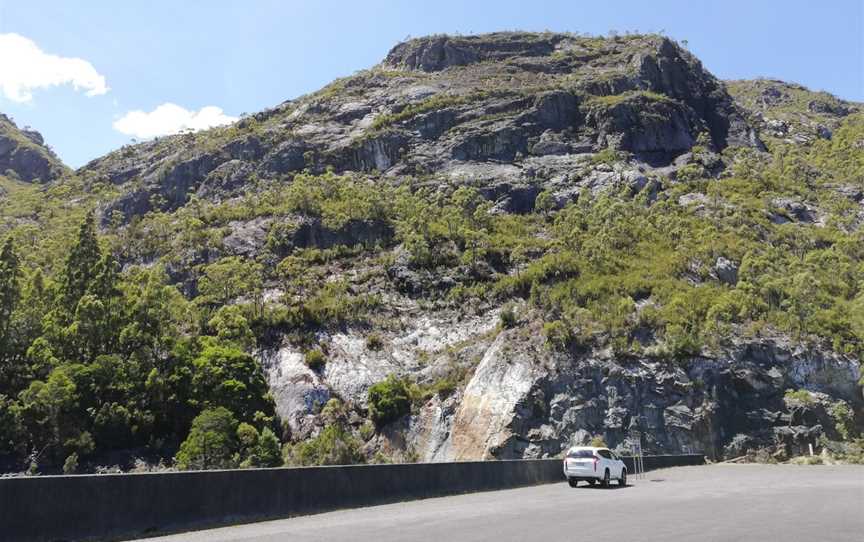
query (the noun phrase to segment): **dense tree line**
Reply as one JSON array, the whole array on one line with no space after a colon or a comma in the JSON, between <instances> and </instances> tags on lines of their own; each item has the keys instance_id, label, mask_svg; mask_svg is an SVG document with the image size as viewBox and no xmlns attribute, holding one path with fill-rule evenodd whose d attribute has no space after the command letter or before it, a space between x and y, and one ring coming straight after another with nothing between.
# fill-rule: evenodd
<instances>
[{"instance_id":1,"label":"dense tree line","mask_svg":"<svg viewBox=\"0 0 864 542\"><path fill-rule=\"evenodd\" d=\"M46 279L38 269L24 273L12 239L6 240L0 252L0 453L14 461L28 463L30 469L53 469L65 464L67 469L114 451L136 450L145 456L170 458L193 428L190 438L194 441L205 431L191 422L201 412L229 417L235 429L242 423L247 454L236 461L257 461L259 434L272 452L274 419L273 404L258 363L243 349L248 347L249 326L242 315L217 314L212 325L198 321L205 315L169 284L162 268L139 269L123 278L113 254L99 245L92 214L87 214L55 280ZM193 441L184 445L181 463L196 466Z\"/></svg>"}]
</instances>

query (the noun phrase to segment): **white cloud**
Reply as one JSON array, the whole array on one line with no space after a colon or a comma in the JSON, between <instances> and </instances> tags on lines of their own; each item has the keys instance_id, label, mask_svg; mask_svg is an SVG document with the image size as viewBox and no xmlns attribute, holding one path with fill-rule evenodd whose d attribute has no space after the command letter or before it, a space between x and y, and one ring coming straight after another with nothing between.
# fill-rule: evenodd
<instances>
[{"instance_id":1,"label":"white cloud","mask_svg":"<svg viewBox=\"0 0 864 542\"><path fill-rule=\"evenodd\" d=\"M238 118L226 115L221 108L214 106L206 106L197 111L191 111L170 102L160 105L150 112L146 112L139 110L130 111L113 123L114 129L124 134L144 139L160 136L175 134L185 130L191 130L195 131L222 125L229 124L238 120Z\"/></svg>"},{"instance_id":2,"label":"white cloud","mask_svg":"<svg viewBox=\"0 0 864 542\"><path fill-rule=\"evenodd\" d=\"M0 93L8 99L17 102L28 102L32 100L32 91L36 89L69 84L76 90L85 90L88 97L105 94L109 89L106 84L105 77L98 73L91 63L79 58L61 57L43 52L32 40L14 33L0 34Z\"/></svg>"}]
</instances>

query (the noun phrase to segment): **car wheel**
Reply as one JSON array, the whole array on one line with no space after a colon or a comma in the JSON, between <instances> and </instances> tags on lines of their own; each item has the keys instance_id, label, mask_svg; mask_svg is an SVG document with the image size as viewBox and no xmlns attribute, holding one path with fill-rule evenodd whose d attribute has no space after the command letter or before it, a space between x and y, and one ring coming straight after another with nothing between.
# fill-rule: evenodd
<instances>
[{"instance_id":1,"label":"car wheel","mask_svg":"<svg viewBox=\"0 0 864 542\"><path fill-rule=\"evenodd\" d=\"M626 487L627 483L627 473L626 469L622 469L620 478L618 479L619 486Z\"/></svg>"},{"instance_id":2,"label":"car wheel","mask_svg":"<svg viewBox=\"0 0 864 542\"><path fill-rule=\"evenodd\" d=\"M568 484L569 482L570 487L577 487L578 483L578 480L574 479L568 479Z\"/></svg>"},{"instance_id":3,"label":"car wheel","mask_svg":"<svg viewBox=\"0 0 864 542\"><path fill-rule=\"evenodd\" d=\"M604 477L602 481L602 486L607 489L610 485L610 473L608 469L606 469L604 473Z\"/></svg>"}]
</instances>

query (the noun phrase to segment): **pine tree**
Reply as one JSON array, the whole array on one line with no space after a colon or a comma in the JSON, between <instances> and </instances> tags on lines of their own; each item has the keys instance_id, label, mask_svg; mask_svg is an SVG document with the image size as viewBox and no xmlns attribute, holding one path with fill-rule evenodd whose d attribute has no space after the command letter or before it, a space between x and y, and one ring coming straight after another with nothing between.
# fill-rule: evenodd
<instances>
[{"instance_id":1,"label":"pine tree","mask_svg":"<svg viewBox=\"0 0 864 542\"><path fill-rule=\"evenodd\" d=\"M111 299L120 295L117 285L119 278L119 265L116 260L110 252L106 252L99 261L95 270L95 275L87 292L103 300Z\"/></svg>"},{"instance_id":2,"label":"pine tree","mask_svg":"<svg viewBox=\"0 0 864 542\"><path fill-rule=\"evenodd\" d=\"M15 252L13 242L10 237L5 242L0 250L0 393L8 392L7 388L15 379L14 341L12 340L11 323L13 312L20 297L20 290L19 277L20 273L18 257Z\"/></svg>"},{"instance_id":3,"label":"pine tree","mask_svg":"<svg viewBox=\"0 0 864 542\"><path fill-rule=\"evenodd\" d=\"M101 258L101 253L96 236L95 225L93 213L89 212L80 226L76 243L72 247L66 261L65 267L61 277L61 290L64 309L70 314L74 314L78 302L87 291L98 272L98 264Z\"/></svg>"},{"instance_id":4,"label":"pine tree","mask_svg":"<svg viewBox=\"0 0 864 542\"><path fill-rule=\"evenodd\" d=\"M8 237L0 251L0 350L5 343L10 324L12 314L20 297L20 273L19 262L12 239ZM4 353L0 351L0 358Z\"/></svg>"}]
</instances>

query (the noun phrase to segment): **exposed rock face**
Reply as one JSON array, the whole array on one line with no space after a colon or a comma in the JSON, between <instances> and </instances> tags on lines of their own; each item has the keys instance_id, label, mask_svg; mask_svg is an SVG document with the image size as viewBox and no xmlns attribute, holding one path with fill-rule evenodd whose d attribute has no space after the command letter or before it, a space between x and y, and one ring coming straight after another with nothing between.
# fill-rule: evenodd
<instances>
[{"instance_id":1,"label":"exposed rock face","mask_svg":"<svg viewBox=\"0 0 864 542\"><path fill-rule=\"evenodd\" d=\"M534 413L530 406L524 404L530 400L529 393L534 385L544 373L537 357L538 352L524 349L515 354L507 351L509 344L507 333L502 333L485 353L472 378L465 389L453 422L452 437L452 456L458 460L514 456L514 438L519 438L517 423L522 416Z\"/></svg>"},{"instance_id":2,"label":"exposed rock face","mask_svg":"<svg viewBox=\"0 0 864 542\"><path fill-rule=\"evenodd\" d=\"M387 68L400 69L419 70L427 72L443 70L452 66L459 66L488 61L500 61L512 58L547 56L555 50L559 43L567 39L563 35L534 35L522 33L501 32L478 36L457 37L439 36L411 40L393 47L383 63Z\"/></svg>"},{"instance_id":3,"label":"exposed rock face","mask_svg":"<svg viewBox=\"0 0 864 542\"><path fill-rule=\"evenodd\" d=\"M503 333L491 344L468 384L453 415L449 441L437 447L448 451L447 458L460 459L542 457L555 456L571 445L584 444L593 436L602 436L610 446L624 451L641 432L644 449L654 453L699 452L716 459L738 451L723 450L740 434L749 435L748 449L775 444L778 439L794 446L809 429L792 429L782 398L787 389L807 388L821 394L829 407L838 399L860 406L862 397L856 382L860 363L853 359L805 350L787 343L768 340L739 344L718 358L693 358L678 366L650 359L616 360L597 352L587 356L551 355L529 337ZM811 411L808 428L821 421L820 431L833 433L833 421L824 408Z\"/></svg>"},{"instance_id":4,"label":"exposed rock face","mask_svg":"<svg viewBox=\"0 0 864 542\"><path fill-rule=\"evenodd\" d=\"M36 131L25 129L19 129L9 117L0 113L0 174L11 178L28 182L35 182L46 183L56 179L66 172L65 168L56 156L44 144L42 136Z\"/></svg>"},{"instance_id":5,"label":"exposed rock face","mask_svg":"<svg viewBox=\"0 0 864 542\"><path fill-rule=\"evenodd\" d=\"M564 181L572 188L590 175L585 162L594 153L610 147L634 154L634 169L680 168L671 160L689 151L702 133L717 152L730 145L762 148L755 130L719 81L710 75L694 57L666 38L649 36L603 39L556 34L499 33L479 36L419 38L395 46L380 66L340 81L319 92L242 120L234 126L212 130L208 136L186 134L127 148L85 165L82 171L123 187L124 194L104 208L103 223L116 211L125 219L156 209L169 211L184 205L192 195L218 201L247 190L252 183L283 182L302 169L373 172L398 180L400 174L430 174L434 183L461 184L479 176L505 209L531 209L530 205L515 203L523 197L507 190L534 186L533 193ZM719 174L726 165L718 158L712 173ZM498 174L502 164L509 168L504 177Z\"/></svg>"}]
</instances>

